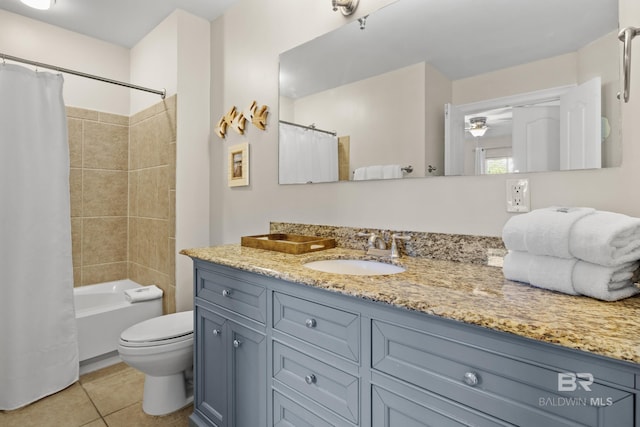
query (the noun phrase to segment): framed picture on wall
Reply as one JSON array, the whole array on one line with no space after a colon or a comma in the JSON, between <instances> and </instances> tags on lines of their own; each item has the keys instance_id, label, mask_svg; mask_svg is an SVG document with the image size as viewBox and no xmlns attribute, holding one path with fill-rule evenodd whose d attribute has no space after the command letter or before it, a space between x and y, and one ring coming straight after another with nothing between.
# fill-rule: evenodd
<instances>
[{"instance_id":1,"label":"framed picture on wall","mask_svg":"<svg viewBox=\"0 0 640 427\"><path fill-rule=\"evenodd\" d=\"M228 152L228 187L245 186L249 185L249 143L243 143L235 145L229 147Z\"/></svg>"}]
</instances>

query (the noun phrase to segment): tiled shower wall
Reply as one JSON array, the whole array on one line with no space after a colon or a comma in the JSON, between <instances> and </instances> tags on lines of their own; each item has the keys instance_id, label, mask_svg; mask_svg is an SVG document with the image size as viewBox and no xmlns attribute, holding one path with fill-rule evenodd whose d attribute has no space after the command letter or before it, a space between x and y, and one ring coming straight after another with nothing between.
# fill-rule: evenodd
<instances>
[{"instance_id":1,"label":"tiled shower wall","mask_svg":"<svg viewBox=\"0 0 640 427\"><path fill-rule=\"evenodd\" d=\"M165 291L164 308L166 313L175 312L175 195L176 95L131 117L110 114L71 107L67 108L71 168L70 173L74 284L79 286L127 278L142 284L156 284Z\"/></svg>"},{"instance_id":2,"label":"tiled shower wall","mask_svg":"<svg viewBox=\"0 0 640 427\"><path fill-rule=\"evenodd\" d=\"M175 191L176 149L176 97L174 96L165 101L140 112L130 118L129 159L129 247L128 270L129 278L141 284L153 283L162 288L164 292L164 313L175 313Z\"/></svg>"}]
</instances>

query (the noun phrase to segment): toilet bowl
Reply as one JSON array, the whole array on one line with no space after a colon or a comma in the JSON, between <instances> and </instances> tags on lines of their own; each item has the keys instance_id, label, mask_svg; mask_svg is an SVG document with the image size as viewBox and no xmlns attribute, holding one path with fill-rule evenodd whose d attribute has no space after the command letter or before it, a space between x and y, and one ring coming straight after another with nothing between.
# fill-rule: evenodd
<instances>
[{"instance_id":1,"label":"toilet bowl","mask_svg":"<svg viewBox=\"0 0 640 427\"><path fill-rule=\"evenodd\" d=\"M156 317L139 323L123 331L120 337L118 348L119 355L126 364L145 373L143 403L143 412L152 415L164 415L175 411L185 406L193 401L192 371L193 361L193 310Z\"/></svg>"}]
</instances>

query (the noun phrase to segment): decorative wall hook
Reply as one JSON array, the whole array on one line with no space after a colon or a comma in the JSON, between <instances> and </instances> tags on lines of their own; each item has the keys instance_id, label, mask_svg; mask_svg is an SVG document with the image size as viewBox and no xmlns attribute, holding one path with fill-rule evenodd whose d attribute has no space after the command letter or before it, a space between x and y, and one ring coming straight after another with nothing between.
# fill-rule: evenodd
<instances>
[{"instance_id":1,"label":"decorative wall hook","mask_svg":"<svg viewBox=\"0 0 640 427\"><path fill-rule=\"evenodd\" d=\"M245 130L247 121L249 121L260 130L265 130L268 113L268 106L264 105L259 108L256 101L253 101L249 107L243 112L239 112L234 105L226 114L219 119L214 130L215 134L219 137L223 139L226 137L226 132L229 127L241 135L243 135Z\"/></svg>"},{"instance_id":2,"label":"decorative wall hook","mask_svg":"<svg viewBox=\"0 0 640 427\"><path fill-rule=\"evenodd\" d=\"M214 131L217 136L223 139L225 138L226 134L227 124L225 120L225 116L222 116L217 123L216 127Z\"/></svg>"},{"instance_id":3,"label":"decorative wall hook","mask_svg":"<svg viewBox=\"0 0 640 427\"><path fill-rule=\"evenodd\" d=\"M250 114L250 120L254 126L255 126L259 129L264 130L266 129L266 121L268 114L268 108L265 104L258 109L256 101L254 101L249 108Z\"/></svg>"},{"instance_id":4,"label":"decorative wall hook","mask_svg":"<svg viewBox=\"0 0 640 427\"><path fill-rule=\"evenodd\" d=\"M235 115L232 121L229 126L235 131L239 134L243 136L244 132L246 122L246 118L245 118L243 113L240 113Z\"/></svg>"}]
</instances>

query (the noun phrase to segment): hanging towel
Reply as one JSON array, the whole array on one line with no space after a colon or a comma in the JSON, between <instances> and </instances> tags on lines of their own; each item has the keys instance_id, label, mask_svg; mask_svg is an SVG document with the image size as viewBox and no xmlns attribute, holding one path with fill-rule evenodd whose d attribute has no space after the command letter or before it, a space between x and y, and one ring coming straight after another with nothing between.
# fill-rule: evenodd
<instances>
[{"instance_id":1,"label":"hanging towel","mask_svg":"<svg viewBox=\"0 0 640 427\"><path fill-rule=\"evenodd\" d=\"M372 165L374 166L370 166L366 167L366 179L368 180L383 179L383 166L381 165Z\"/></svg>"},{"instance_id":2,"label":"hanging towel","mask_svg":"<svg viewBox=\"0 0 640 427\"><path fill-rule=\"evenodd\" d=\"M366 167L359 167L361 168L356 168L354 172L354 178L352 178L356 181L361 180L366 180Z\"/></svg>"},{"instance_id":3,"label":"hanging towel","mask_svg":"<svg viewBox=\"0 0 640 427\"><path fill-rule=\"evenodd\" d=\"M151 285L149 286L145 286L133 289L129 289L124 291L126 300L132 303L157 299L162 298L164 292L160 288L155 285Z\"/></svg>"},{"instance_id":4,"label":"hanging towel","mask_svg":"<svg viewBox=\"0 0 640 427\"><path fill-rule=\"evenodd\" d=\"M528 213L514 216L509 219L503 229L502 237L507 249L519 251L527 251L533 254L552 256L562 258L572 258L573 256L570 250L569 243L570 234L573 227L579 220L595 212L594 208L573 208L551 207L532 211Z\"/></svg>"},{"instance_id":5,"label":"hanging towel","mask_svg":"<svg viewBox=\"0 0 640 427\"><path fill-rule=\"evenodd\" d=\"M586 216L576 223L570 235L569 245L571 253L576 257L586 261L607 266L613 266L620 265L640 259L640 219L617 213L600 211L596 211L593 215Z\"/></svg>"},{"instance_id":6,"label":"hanging towel","mask_svg":"<svg viewBox=\"0 0 640 427\"><path fill-rule=\"evenodd\" d=\"M403 176L402 170L400 166L401 165L384 165L383 168L383 179L393 179L402 178Z\"/></svg>"}]
</instances>

